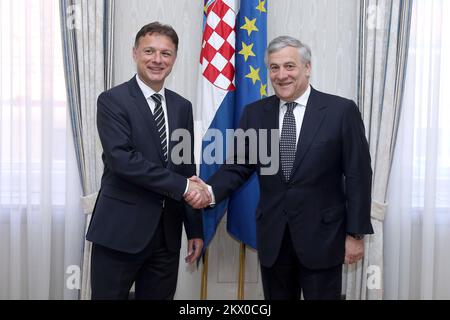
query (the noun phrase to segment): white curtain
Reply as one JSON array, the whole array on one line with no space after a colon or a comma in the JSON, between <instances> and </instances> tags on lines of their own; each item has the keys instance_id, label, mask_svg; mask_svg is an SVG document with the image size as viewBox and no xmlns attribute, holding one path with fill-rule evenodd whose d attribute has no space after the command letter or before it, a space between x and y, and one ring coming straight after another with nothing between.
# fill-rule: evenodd
<instances>
[{"instance_id":1,"label":"white curtain","mask_svg":"<svg viewBox=\"0 0 450 320\"><path fill-rule=\"evenodd\" d=\"M385 233L385 299L450 299L450 251L448 247L450 240L450 75L450 18L450 0L414 0L405 94L388 196L389 202Z\"/></svg>"},{"instance_id":2,"label":"white curtain","mask_svg":"<svg viewBox=\"0 0 450 320\"><path fill-rule=\"evenodd\" d=\"M383 298L383 285L382 281L383 267L383 231L388 183L396 141L405 75L407 52L411 19L412 2L408 0L362 0L360 4L360 36L359 81L358 104L362 114L369 144L373 170L371 215L374 234L365 237L365 254L363 260L355 264L345 266L344 286L346 299L379 300Z\"/></svg>"},{"instance_id":3,"label":"white curtain","mask_svg":"<svg viewBox=\"0 0 450 320\"><path fill-rule=\"evenodd\" d=\"M68 105L72 125L75 147L83 193L82 202L83 210L86 215L86 228L88 227L97 196L97 192L100 186L101 175L103 171L103 163L101 159L102 149L96 126L96 101L100 93L111 87L112 79L112 64L114 0L60 0L60 14L62 31L65 77L67 88ZM82 282L80 299L90 299L90 260L92 243L85 241L82 268Z\"/></svg>"},{"instance_id":4,"label":"white curtain","mask_svg":"<svg viewBox=\"0 0 450 320\"><path fill-rule=\"evenodd\" d=\"M81 192L73 143L67 111L58 7L58 2L53 0L26 1L20 0L0 0L0 222L0 299L78 299L79 276L84 234L84 218L79 203Z\"/></svg>"}]
</instances>

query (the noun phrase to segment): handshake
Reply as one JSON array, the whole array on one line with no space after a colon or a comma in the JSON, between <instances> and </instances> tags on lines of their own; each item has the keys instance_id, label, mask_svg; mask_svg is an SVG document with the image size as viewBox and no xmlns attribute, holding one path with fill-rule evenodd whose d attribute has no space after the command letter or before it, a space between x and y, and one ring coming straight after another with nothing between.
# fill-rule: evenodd
<instances>
[{"instance_id":1,"label":"handshake","mask_svg":"<svg viewBox=\"0 0 450 320\"><path fill-rule=\"evenodd\" d=\"M187 191L184 196L184 200L194 209L201 209L210 206L212 203L213 199L212 195L208 189L208 185L202 180L196 176L192 176L189 180L189 186Z\"/></svg>"}]
</instances>

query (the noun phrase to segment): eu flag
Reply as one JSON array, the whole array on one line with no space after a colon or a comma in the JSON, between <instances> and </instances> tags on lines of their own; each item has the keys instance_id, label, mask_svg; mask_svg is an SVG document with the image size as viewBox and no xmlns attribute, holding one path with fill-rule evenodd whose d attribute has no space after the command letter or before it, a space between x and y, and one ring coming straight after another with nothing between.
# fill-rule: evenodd
<instances>
[{"instance_id":1,"label":"eu flag","mask_svg":"<svg viewBox=\"0 0 450 320\"><path fill-rule=\"evenodd\" d=\"M236 84L235 115L234 123L237 128L243 110L246 105L267 96L267 74L264 62L264 54L267 44L267 1L257 0L241 1L241 3L236 25L237 34L236 39L236 73L235 80ZM255 173L243 186L232 195L229 201L227 217L227 231L242 242L256 249L256 238L255 215L257 205L259 198L259 187L257 177Z\"/></svg>"},{"instance_id":2,"label":"eu flag","mask_svg":"<svg viewBox=\"0 0 450 320\"><path fill-rule=\"evenodd\" d=\"M222 137L226 137L226 129L232 129L237 128L244 106L267 95L267 76L264 64L264 53L267 42L266 28L267 22L267 0L204 0L204 18L202 44L200 59L199 102L200 112L202 119L202 160L200 166L200 176L203 180L207 180L225 160L227 147L226 143L220 144L207 132L220 132ZM223 215L228 207L228 217L227 226L228 232L241 241L255 248L256 244L255 213L259 195L259 189L256 174L249 181L232 195L230 199L222 202L212 209L205 209L203 216L205 248L209 244ZM222 151L215 155L219 163L211 163L204 159L204 152L210 144L215 144L217 151Z\"/></svg>"}]
</instances>

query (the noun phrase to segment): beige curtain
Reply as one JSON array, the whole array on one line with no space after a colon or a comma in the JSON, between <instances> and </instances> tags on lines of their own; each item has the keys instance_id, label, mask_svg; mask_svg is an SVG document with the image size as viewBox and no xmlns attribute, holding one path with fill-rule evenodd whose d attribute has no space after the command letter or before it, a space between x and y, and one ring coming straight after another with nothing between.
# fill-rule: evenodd
<instances>
[{"instance_id":1,"label":"beige curtain","mask_svg":"<svg viewBox=\"0 0 450 320\"><path fill-rule=\"evenodd\" d=\"M389 205L387 210L384 234L385 283L384 299L425 299L450 300L450 256L448 246L450 238L450 92L450 62L448 58L450 54L450 20L446 17L450 11L450 0L414 0L404 98L395 154L390 178L388 195Z\"/></svg>"},{"instance_id":2,"label":"beige curtain","mask_svg":"<svg viewBox=\"0 0 450 320\"><path fill-rule=\"evenodd\" d=\"M83 191L82 205L86 216L86 228L89 224L90 218L94 206L103 168L101 157L102 150L96 127L96 102L98 95L106 89L111 88L112 74L112 46L114 0L60 0L65 72L66 76L67 93L78 165ZM90 265L91 243L85 241L82 265L82 272L81 299L90 299Z\"/></svg>"},{"instance_id":3,"label":"beige curtain","mask_svg":"<svg viewBox=\"0 0 450 320\"><path fill-rule=\"evenodd\" d=\"M81 186L79 179L70 123L68 123L64 76L59 17L59 3L53 0L18 1L14 0L0 0L0 300L47 300L78 299L78 279L74 276L81 261L85 223L80 204Z\"/></svg>"},{"instance_id":4,"label":"beige curtain","mask_svg":"<svg viewBox=\"0 0 450 320\"><path fill-rule=\"evenodd\" d=\"M360 42L358 103L362 114L370 147L373 172L372 208L371 213L374 234L365 239L365 255L363 260L357 264L351 265L345 268L344 286L346 290L346 299L383 299L383 223L386 206L385 202L389 175L391 167L397 132L404 83L411 16L412 0L362 0L360 6Z\"/></svg>"}]
</instances>

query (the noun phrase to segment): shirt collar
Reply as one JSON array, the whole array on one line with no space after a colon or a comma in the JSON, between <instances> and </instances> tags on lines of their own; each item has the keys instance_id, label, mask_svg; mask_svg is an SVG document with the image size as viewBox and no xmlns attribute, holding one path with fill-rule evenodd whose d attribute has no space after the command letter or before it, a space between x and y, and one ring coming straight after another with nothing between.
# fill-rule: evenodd
<instances>
[{"instance_id":1,"label":"shirt collar","mask_svg":"<svg viewBox=\"0 0 450 320\"><path fill-rule=\"evenodd\" d=\"M305 92L299 97L293 102L296 102L298 105L306 107L311 91L311 87L309 84ZM280 98L280 107L284 107L287 102L288 101L281 100Z\"/></svg>"},{"instance_id":2,"label":"shirt collar","mask_svg":"<svg viewBox=\"0 0 450 320\"><path fill-rule=\"evenodd\" d=\"M145 98L148 99L154 94L157 93L161 95L162 96L162 100L164 100L165 96L165 87L164 87L158 92L156 92L150 87L146 84L140 79L138 74L136 74L136 80Z\"/></svg>"}]
</instances>

